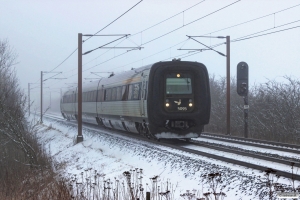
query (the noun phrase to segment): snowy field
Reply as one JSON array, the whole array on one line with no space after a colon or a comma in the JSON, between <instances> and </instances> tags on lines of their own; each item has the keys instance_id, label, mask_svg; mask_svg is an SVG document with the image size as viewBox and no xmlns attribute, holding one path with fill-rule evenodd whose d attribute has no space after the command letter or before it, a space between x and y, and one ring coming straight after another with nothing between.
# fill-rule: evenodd
<instances>
[{"instance_id":1,"label":"snowy field","mask_svg":"<svg viewBox=\"0 0 300 200\"><path fill-rule=\"evenodd\" d=\"M223 192L228 196L223 199L235 200L236 199L259 199L255 194L265 174L256 170L249 169L208 158L194 155L147 142L118 135L114 135L113 131L93 128L83 128L84 141L76 145L77 128L71 125L45 118L44 117L43 124L38 126L37 137L40 143L56 162L55 166L57 171L65 177L69 177L80 174L88 170L96 170L108 179L120 180L124 179L123 172L136 169L143 169L143 184L146 191L151 191L152 177L159 176L158 181L162 192L164 192L168 181L168 188L172 194L172 199L185 199L179 195L188 191L196 194L197 197L203 197L202 194L211 191L208 181L202 176L208 174L217 172L222 174L222 182L217 189L218 193L222 185L224 186ZM279 178L278 182L284 184L290 185L291 181L283 178ZM295 185L299 186L299 182Z\"/></svg>"}]
</instances>

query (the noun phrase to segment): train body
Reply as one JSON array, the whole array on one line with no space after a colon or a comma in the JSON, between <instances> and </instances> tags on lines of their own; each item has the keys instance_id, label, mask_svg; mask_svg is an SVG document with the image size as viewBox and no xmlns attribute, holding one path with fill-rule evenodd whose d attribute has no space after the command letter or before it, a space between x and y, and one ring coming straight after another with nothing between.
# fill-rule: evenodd
<instances>
[{"instance_id":1,"label":"train body","mask_svg":"<svg viewBox=\"0 0 300 200\"><path fill-rule=\"evenodd\" d=\"M82 97L82 121L107 127L112 129L116 129L144 135L148 137L163 138L192 138L199 137L205 125L209 123L210 113L210 94L208 73L206 68L202 63L174 60L175 61L160 62L135 69L105 78L98 79L100 80L83 86ZM77 120L78 96L77 88L73 90L65 92L62 97L60 107L63 117L69 120Z\"/></svg>"}]
</instances>

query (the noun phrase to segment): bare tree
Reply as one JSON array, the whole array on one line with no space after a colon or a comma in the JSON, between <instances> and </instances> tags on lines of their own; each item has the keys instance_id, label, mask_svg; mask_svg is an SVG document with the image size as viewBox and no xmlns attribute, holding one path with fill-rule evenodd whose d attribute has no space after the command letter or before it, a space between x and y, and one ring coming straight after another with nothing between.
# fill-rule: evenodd
<instances>
[{"instance_id":1,"label":"bare tree","mask_svg":"<svg viewBox=\"0 0 300 200\"><path fill-rule=\"evenodd\" d=\"M250 106L248 119L249 121L249 136L253 138L260 139L291 143L300 143L300 81L284 75L285 82L277 82L274 80L270 80L262 84L256 85L249 89L248 98L249 96L249 106ZM205 130L212 132L226 134L226 87L225 78L223 77L216 79L215 76L211 76L210 80L211 94L211 117L209 125L206 126ZM231 134L237 136L243 137L244 130L243 107L244 103L243 98L237 95L236 90L236 82L234 78L231 81Z\"/></svg>"}]
</instances>

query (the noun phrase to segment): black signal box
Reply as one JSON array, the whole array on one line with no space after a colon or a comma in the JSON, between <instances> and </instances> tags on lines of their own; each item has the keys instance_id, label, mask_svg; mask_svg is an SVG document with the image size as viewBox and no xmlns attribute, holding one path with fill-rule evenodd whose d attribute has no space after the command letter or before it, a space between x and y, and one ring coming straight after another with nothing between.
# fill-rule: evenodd
<instances>
[{"instance_id":1,"label":"black signal box","mask_svg":"<svg viewBox=\"0 0 300 200\"><path fill-rule=\"evenodd\" d=\"M237 66L237 91L238 95L243 96L247 96L248 94L249 83L248 78L248 64L245 62L239 62Z\"/></svg>"}]
</instances>

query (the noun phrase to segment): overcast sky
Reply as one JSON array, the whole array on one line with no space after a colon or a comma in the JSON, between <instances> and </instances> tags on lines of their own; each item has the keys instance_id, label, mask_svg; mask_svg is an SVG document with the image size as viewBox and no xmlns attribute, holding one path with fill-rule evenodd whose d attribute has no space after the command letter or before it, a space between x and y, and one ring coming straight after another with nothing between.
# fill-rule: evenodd
<instances>
[{"instance_id":1,"label":"overcast sky","mask_svg":"<svg viewBox=\"0 0 300 200\"><path fill-rule=\"evenodd\" d=\"M230 36L232 40L255 33L264 34L290 28L289 30L236 42L231 41L231 77L236 76L236 66L241 60L249 64L250 84L266 82L268 78L279 80L285 75L300 79L300 0L204 0L143 0L130 11L98 34L130 34L132 35L106 46L131 47L143 46L143 50L134 50L127 53L127 49L99 49L83 57L83 76L85 83L97 77L89 72L112 72L117 73L148 64L180 57L184 60L200 62L207 66L209 73L218 77L226 75L226 58L212 51L205 51L197 54L178 48L193 49L206 48L193 40L187 40L186 35L198 36L202 35L215 36ZM13 0L0 0L0 40L7 39L18 55L17 74L20 80L21 87L27 93L28 83L39 83L41 71L49 71L62 72L57 78L68 78L60 80L50 79L44 82L46 97L52 90L52 98L60 93L57 88L68 87L72 83L77 83L77 51L61 65L56 67L62 62L78 47L78 33L89 34L94 34L106 26L140 1L138 0L116 0L112 1L104 0L91 0L87 1L79 0ZM83 52L96 48L120 37L113 36L107 37L91 37L83 46ZM196 38L201 42L207 45L221 44L225 39L218 39ZM38 88L31 90L32 98L37 98L40 93ZM220 45L214 49L226 54L226 45ZM45 73L44 78L46 79L54 75ZM240 25L239 24L250 20L254 21ZM164 22L152 27L152 26L164 20ZM31 87L40 86L32 84ZM109 74L100 74L106 76Z\"/></svg>"}]
</instances>

